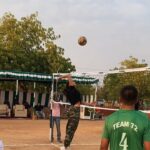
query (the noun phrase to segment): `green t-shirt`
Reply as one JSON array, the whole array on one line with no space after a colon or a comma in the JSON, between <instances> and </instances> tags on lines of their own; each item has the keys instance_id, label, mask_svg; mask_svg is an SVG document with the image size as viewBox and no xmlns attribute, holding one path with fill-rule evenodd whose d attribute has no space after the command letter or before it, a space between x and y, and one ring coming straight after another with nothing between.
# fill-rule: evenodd
<instances>
[{"instance_id":1,"label":"green t-shirt","mask_svg":"<svg viewBox=\"0 0 150 150\"><path fill-rule=\"evenodd\" d=\"M120 110L107 117L107 118L105 122L103 137L101 138L108 139L110 143L110 150L143 150L143 145L144 141L150 141L150 121L148 118L148 116L140 111L130 110Z\"/></svg>"}]
</instances>

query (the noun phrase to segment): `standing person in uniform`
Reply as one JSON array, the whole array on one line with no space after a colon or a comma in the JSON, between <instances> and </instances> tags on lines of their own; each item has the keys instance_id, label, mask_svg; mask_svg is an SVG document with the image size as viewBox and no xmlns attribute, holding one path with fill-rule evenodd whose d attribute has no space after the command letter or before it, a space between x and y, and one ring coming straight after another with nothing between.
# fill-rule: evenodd
<instances>
[{"instance_id":1,"label":"standing person in uniform","mask_svg":"<svg viewBox=\"0 0 150 150\"><path fill-rule=\"evenodd\" d=\"M120 99L122 103L122 108L108 117L105 122L104 132L102 137L100 150L108 150L109 145L110 143L110 150L150 150L150 120L149 120L147 115L140 111L136 111L135 109L135 105L137 102L138 93L137 89L133 86L129 85L124 87L123 88L120 93Z\"/></svg>"},{"instance_id":2,"label":"standing person in uniform","mask_svg":"<svg viewBox=\"0 0 150 150\"><path fill-rule=\"evenodd\" d=\"M71 76L72 75L65 75L67 76L63 76L59 79L67 78L68 80L67 84L66 85L66 89L65 87L64 94L66 95L67 99L70 103L71 105L68 112L68 120L66 128L66 134L64 142L64 146L59 149L64 150L68 150L70 146L72 140L74 136L76 130L78 126L80 117L80 110L81 96L80 92L76 89L75 85L76 85Z\"/></svg>"},{"instance_id":3,"label":"standing person in uniform","mask_svg":"<svg viewBox=\"0 0 150 150\"><path fill-rule=\"evenodd\" d=\"M0 150L4 150L4 145L2 140L0 140Z\"/></svg>"},{"instance_id":4,"label":"standing person in uniform","mask_svg":"<svg viewBox=\"0 0 150 150\"><path fill-rule=\"evenodd\" d=\"M57 141L58 143L62 143L61 138L60 122L60 104L56 102L58 102L57 96L55 99L56 103L54 102L52 102L52 130L51 139L52 141L51 142L55 141L54 140L54 122L56 124L57 134Z\"/></svg>"}]
</instances>

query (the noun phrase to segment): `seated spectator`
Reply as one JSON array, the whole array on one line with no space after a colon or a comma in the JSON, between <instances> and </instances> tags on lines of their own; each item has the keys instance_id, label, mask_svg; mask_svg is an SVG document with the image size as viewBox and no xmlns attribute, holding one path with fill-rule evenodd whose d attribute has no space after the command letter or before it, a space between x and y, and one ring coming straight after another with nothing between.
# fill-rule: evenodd
<instances>
[{"instance_id":1,"label":"seated spectator","mask_svg":"<svg viewBox=\"0 0 150 150\"><path fill-rule=\"evenodd\" d=\"M26 110L27 108L27 116L30 117L31 117L31 108L30 110L31 107L27 101L26 101L24 102L23 103L23 104L25 108Z\"/></svg>"},{"instance_id":2,"label":"seated spectator","mask_svg":"<svg viewBox=\"0 0 150 150\"><path fill-rule=\"evenodd\" d=\"M4 100L4 105L5 103L8 107L9 109L10 107L10 103L7 99L5 102Z\"/></svg>"},{"instance_id":3,"label":"seated spectator","mask_svg":"<svg viewBox=\"0 0 150 150\"><path fill-rule=\"evenodd\" d=\"M26 100L23 104L25 107L25 109L29 109L30 107L30 106Z\"/></svg>"},{"instance_id":4,"label":"seated spectator","mask_svg":"<svg viewBox=\"0 0 150 150\"><path fill-rule=\"evenodd\" d=\"M45 118L45 115L43 111L43 105L42 107L40 103L38 103L35 107L35 112L38 118Z\"/></svg>"}]
</instances>

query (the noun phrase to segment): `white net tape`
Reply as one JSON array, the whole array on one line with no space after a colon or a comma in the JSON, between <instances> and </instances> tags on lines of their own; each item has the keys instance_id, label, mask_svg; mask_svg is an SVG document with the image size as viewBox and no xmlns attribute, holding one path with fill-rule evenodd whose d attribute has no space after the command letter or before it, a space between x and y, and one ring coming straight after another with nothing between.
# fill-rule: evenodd
<instances>
[{"instance_id":1,"label":"white net tape","mask_svg":"<svg viewBox=\"0 0 150 150\"><path fill-rule=\"evenodd\" d=\"M115 111L120 110L118 109L108 108L100 107L92 106L84 105L80 105L80 107L83 107L91 109L97 109L102 110ZM62 105L66 105L70 106L71 104L70 103L59 101L61 102L52 101L52 103L56 103ZM150 113L150 110L139 110L145 113Z\"/></svg>"}]
</instances>

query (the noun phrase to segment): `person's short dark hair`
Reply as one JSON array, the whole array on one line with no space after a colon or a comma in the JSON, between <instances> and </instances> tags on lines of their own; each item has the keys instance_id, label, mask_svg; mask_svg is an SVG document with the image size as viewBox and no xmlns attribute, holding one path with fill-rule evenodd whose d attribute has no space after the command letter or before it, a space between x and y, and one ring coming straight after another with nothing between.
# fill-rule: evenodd
<instances>
[{"instance_id":1,"label":"person's short dark hair","mask_svg":"<svg viewBox=\"0 0 150 150\"><path fill-rule=\"evenodd\" d=\"M129 85L125 86L121 89L120 96L123 101L123 103L124 103L128 105L132 105L136 103L137 102L138 94L138 90L132 85Z\"/></svg>"},{"instance_id":2,"label":"person's short dark hair","mask_svg":"<svg viewBox=\"0 0 150 150\"><path fill-rule=\"evenodd\" d=\"M141 105L140 104L139 100L135 105L135 110L139 110Z\"/></svg>"}]
</instances>

